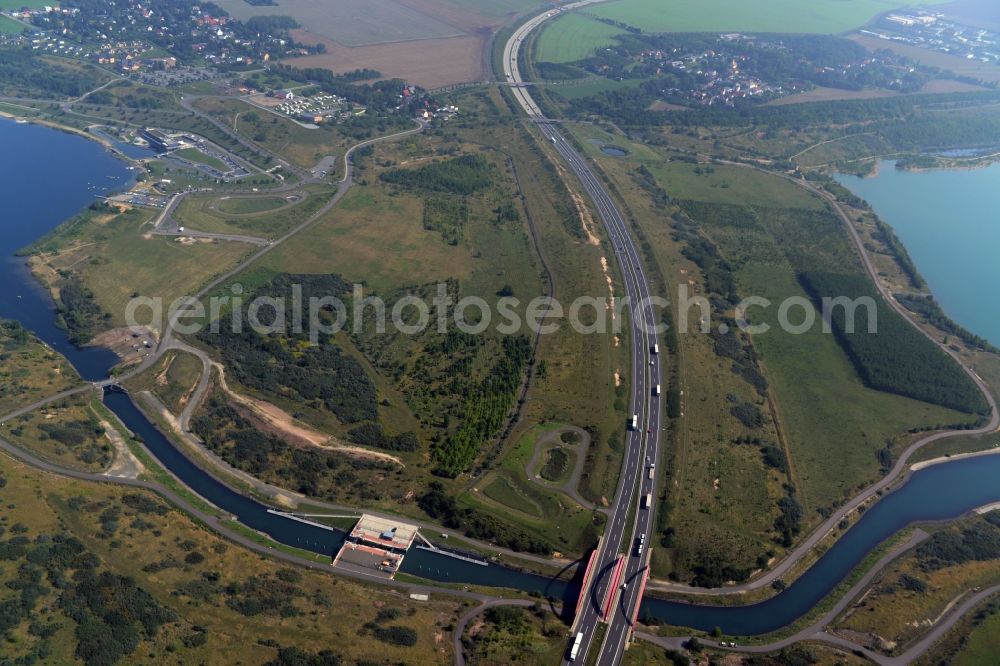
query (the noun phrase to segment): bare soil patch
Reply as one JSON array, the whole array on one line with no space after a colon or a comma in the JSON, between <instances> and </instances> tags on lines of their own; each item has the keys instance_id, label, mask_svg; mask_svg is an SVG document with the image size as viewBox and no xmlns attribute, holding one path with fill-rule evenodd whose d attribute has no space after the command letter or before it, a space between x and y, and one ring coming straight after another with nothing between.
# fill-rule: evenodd
<instances>
[{"instance_id":1,"label":"bare soil patch","mask_svg":"<svg viewBox=\"0 0 1000 666\"><path fill-rule=\"evenodd\" d=\"M303 30L294 30L293 35L296 40L306 43L324 43L328 52L324 54L304 57L286 61L291 66L304 68L315 67L324 68L339 73L366 68L378 70L387 78L400 78L419 86L430 89L484 79L484 51L489 35L488 31L484 34L355 47L347 47L316 34Z\"/></svg>"},{"instance_id":2,"label":"bare soil patch","mask_svg":"<svg viewBox=\"0 0 1000 666\"><path fill-rule=\"evenodd\" d=\"M943 79L936 79L930 81L922 88L921 93L928 93L939 94L961 92L980 92L986 90L984 87L959 81Z\"/></svg>"},{"instance_id":3,"label":"bare soil patch","mask_svg":"<svg viewBox=\"0 0 1000 666\"><path fill-rule=\"evenodd\" d=\"M274 435L295 446L320 448L343 453L350 456L391 462L406 467L400 459L391 455L341 443L331 436L300 424L292 415L279 407L266 401L239 394L231 390L225 382L223 366L216 364L221 380L221 387L230 399L234 408L264 431Z\"/></svg>"},{"instance_id":4,"label":"bare soil patch","mask_svg":"<svg viewBox=\"0 0 1000 666\"><path fill-rule=\"evenodd\" d=\"M453 26L467 33L474 33L484 28L489 29L500 24L500 21L473 10L434 0L396 0L398 4L405 6L418 12L433 17L439 21Z\"/></svg>"},{"instance_id":5,"label":"bare soil patch","mask_svg":"<svg viewBox=\"0 0 1000 666\"><path fill-rule=\"evenodd\" d=\"M766 106L775 106L809 102L815 102L845 100L871 99L897 96L900 94L893 91L872 89L855 91L822 87L818 87L807 92L789 96L768 102Z\"/></svg>"}]
</instances>

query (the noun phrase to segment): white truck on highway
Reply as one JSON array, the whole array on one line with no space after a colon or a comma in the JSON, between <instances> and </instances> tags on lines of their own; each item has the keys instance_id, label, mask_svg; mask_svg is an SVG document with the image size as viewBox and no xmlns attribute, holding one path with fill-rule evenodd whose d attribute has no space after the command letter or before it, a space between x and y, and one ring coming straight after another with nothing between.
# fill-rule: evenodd
<instances>
[{"instance_id":1,"label":"white truck on highway","mask_svg":"<svg viewBox=\"0 0 1000 666\"><path fill-rule=\"evenodd\" d=\"M583 632L578 632L575 637L574 641L570 649L569 657L568 661L573 662L577 658L580 649L582 645L583 636Z\"/></svg>"},{"instance_id":2,"label":"white truck on highway","mask_svg":"<svg viewBox=\"0 0 1000 666\"><path fill-rule=\"evenodd\" d=\"M633 414L629 422L629 429L634 431L638 429L638 418L637 414Z\"/></svg>"}]
</instances>

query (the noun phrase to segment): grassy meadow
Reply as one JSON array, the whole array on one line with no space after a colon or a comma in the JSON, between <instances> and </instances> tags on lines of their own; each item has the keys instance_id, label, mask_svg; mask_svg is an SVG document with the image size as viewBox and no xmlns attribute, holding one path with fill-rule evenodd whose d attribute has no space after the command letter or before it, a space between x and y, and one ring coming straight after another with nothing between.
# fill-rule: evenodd
<instances>
[{"instance_id":1,"label":"grassy meadow","mask_svg":"<svg viewBox=\"0 0 1000 666\"><path fill-rule=\"evenodd\" d=\"M59 227L33 247L32 270L48 285L58 287L60 272L70 272L91 291L93 300L109 316L104 323L108 328L125 325L125 311L128 303L135 295L163 299L165 305L180 297L194 293L214 276L233 266L251 251L251 246L242 243L190 240L150 235L148 225L156 211L134 208L122 213L111 212L95 214L89 211Z\"/></svg>"},{"instance_id":2,"label":"grassy meadow","mask_svg":"<svg viewBox=\"0 0 1000 666\"><path fill-rule=\"evenodd\" d=\"M214 233L257 236L272 239L279 237L318 211L331 198L328 188L317 186L308 186L303 189L306 196L296 201L278 195L253 197L224 195L186 196L175 209L173 215L178 222L190 229Z\"/></svg>"},{"instance_id":3,"label":"grassy meadow","mask_svg":"<svg viewBox=\"0 0 1000 666\"><path fill-rule=\"evenodd\" d=\"M815 0L806 6L796 0L684 0L665 4L658 0L615 0L558 17L545 27L537 41L534 60L563 63L580 60L593 53L595 48L613 44L615 35L624 33L623 29L601 22L597 18L609 19L639 28L648 33L684 32L752 32L840 34L861 27L881 13L902 7L934 4L934 0L918 0L907 2L896 0Z\"/></svg>"}]
</instances>

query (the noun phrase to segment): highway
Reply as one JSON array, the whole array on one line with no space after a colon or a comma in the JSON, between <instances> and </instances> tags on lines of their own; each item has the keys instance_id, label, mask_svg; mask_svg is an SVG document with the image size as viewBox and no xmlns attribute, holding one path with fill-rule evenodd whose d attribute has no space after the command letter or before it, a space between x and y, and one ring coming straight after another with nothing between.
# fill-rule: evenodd
<instances>
[{"instance_id":1,"label":"highway","mask_svg":"<svg viewBox=\"0 0 1000 666\"><path fill-rule=\"evenodd\" d=\"M521 45L529 33L557 14L601 1L587 0L533 17L517 29L506 44L503 57L505 79L518 103L575 174L592 201L611 241L613 252L621 271L626 295L631 305L629 322L632 346L631 413L638 416L637 427L629 430L622 471L603 540L596 555L594 580L578 612L575 631L584 635L574 663L585 663L592 648L598 651L596 663L607 666L619 664L630 636L632 621L641 597L641 583L646 572L653 529L658 468L649 466L659 460L662 410L657 389L662 382L661 358L653 349L659 343L653 332L657 319L650 301L650 289L636 248L623 217L601 182L581 155L567 142L554 123L546 119L523 83L518 62ZM595 638L609 594L616 599L607 618L608 627L602 642L595 647ZM619 577L613 575L621 552L624 558L624 568ZM651 495L654 504L646 510L642 497ZM637 556L636 541L644 539L642 554Z\"/></svg>"}]
</instances>

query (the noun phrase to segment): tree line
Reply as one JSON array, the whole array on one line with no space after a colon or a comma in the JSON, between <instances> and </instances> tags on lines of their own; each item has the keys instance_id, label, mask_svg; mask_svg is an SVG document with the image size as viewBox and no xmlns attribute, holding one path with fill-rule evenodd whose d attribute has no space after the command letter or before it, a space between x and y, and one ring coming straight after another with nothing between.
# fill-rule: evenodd
<instances>
[{"instance_id":1,"label":"tree line","mask_svg":"<svg viewBox=\"0 0 1000 666\"><path fill-rule=\"evenodd\" d=\"M804 272L799 274L799 280L806 292L822 308L822 299L846 296L852 300L864 297L873 299L876 305L874 326L877 332L869 333L869 313L866 307L856 308L853 325L853 332L849 332L845 307L835 307L830 314L831 326L834 334L865 384L869 387L968 413L984 414L989 409L979 389L957 363L884 302L866 276L825 272Z\"/></svg>"},{"instance_id":2,"label":"tree line","mask_svg":"<svg viewBox=\"0 0 1000 666\"><path fill-rule=\"evenodd\" d=\"M482 383L467 400L462 410L461 423L457 431L435 447L433 456L436 465L433 471L436 475L453 478L469 469L480 453L482 445L494 437L505 423L523 380L525 370L531 354L531 341L526 335L502 337L502 355Z\"/></svg>"}]
</instances>

